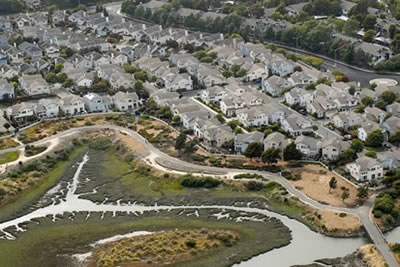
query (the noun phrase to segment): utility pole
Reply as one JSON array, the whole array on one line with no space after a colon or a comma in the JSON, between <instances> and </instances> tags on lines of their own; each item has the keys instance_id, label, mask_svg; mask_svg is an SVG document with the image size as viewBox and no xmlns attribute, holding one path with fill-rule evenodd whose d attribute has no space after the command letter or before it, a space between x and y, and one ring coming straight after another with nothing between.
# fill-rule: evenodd
<instances>
[{"instance_id":1,"label":"utility pole","mask_svg":"<svg viewBox=\"0 0 400 267\"><path fill-rule=\"evenodd\" d=\"M337 58L336 60L337 51L341 48L336 48L334 51L334 67L338 66L337 65L336 62Z\"/></svg>"},{"instance_id":2,"label":"utility pole","mask_svg":"<svg viewBox=\"0 0 400 267\"><path fill-rule=\"evenodd\" d=\"M300 38L301 40L301 36L297 36L299 37L294 37L292 38L296 40L296 50L298 50L299 43L298 45L298 42Z\"/></svg>"}]
</instances>

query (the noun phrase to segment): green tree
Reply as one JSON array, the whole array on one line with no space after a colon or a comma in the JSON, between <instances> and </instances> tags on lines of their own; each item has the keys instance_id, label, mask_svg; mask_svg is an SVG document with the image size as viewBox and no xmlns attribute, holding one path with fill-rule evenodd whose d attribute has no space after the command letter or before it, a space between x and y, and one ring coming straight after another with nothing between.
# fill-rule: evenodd
<instances>
[{"instance_id":1,"label":"green tree","mask_svg":"<svg viewBox=\"0 0 400 267\"><path fill-rule=\"evenodd\" d=\"M387 104L392 104L396 99L396 95L393 91L387 90L388 91L384 91L381 95L381 99Z\"/></svg>"},{"instance_id":2,"label":"green tree","mask_svg":"<svg viewBox=\"0 0 400 267\"><path fill-rule=\"evenodd\" d=\"M57 83L57 75L54 73L51 72L45 75L45 79L47 82L52 84Z\"/></svg>"},{"instance_id":3,"label":"green tree","mask_svg":"<svg viewBox=\"0 0 400 267\"><path fill-rule=\"evenodd\" d=\"M380 129L377 129L368 134L366 139L365 144L366 146L375 147L379 147L383 144L384 140L384 135Z\"/></svg>"},{"instance_id":4,"label":"green tree","mask_svg":"<svg viewBox=\"0 0 400 267\"><path fill-rule=\"evenodd\" d=\"M364 113L366 106L363 104L358 105L355 109L354 112L359 113Z\"/></svg>"},{"instance_id":5,"label":"green tree","mask_svg":"<svg viewBox=\"0 0 400 267\"><path fill-rule=\"evenodd\" d=\"M359 139L353 139L351 145L351 149L355 151L357 153L359 153L363 151L364 147L364 143Z\"/></svg>"},{"instance_id":6,"label":"green tree","mask_svg":"<svg viewBox=\"0 0 400 267\"><path fill-rule=\"evenodd\" d=\"M135 82L134 89L138 91L145 89L144 88L143 82L142 80L138 80Z\"/></svg>"},{"instance_id":7,"label":"green tree","mask_svg":"<svg viewBox=\"0 0 400 267\"><path fill-rule=\"evenodd\" d=\"M225 119L222 113L217 113L219 114L215 115L215 117L220 123L224 123L225 121Z\"/></svg>"},{"instance_id":8,"label":"green tree","mask_svg":"<svg viewBox=\"0 0 400 267\"><path fill-rule=\"evenodd\" d=\"M61 72L63 70L64 66L62 63L59 63L55 65L54 72L57 73Z\"/></svg>"},{"instance_id":9,"label":"green tree","mask_svg":"<svg viewBox=\"0 0 400 267\"><path fill-rule=\"evenodd\" d=\"M372 106L374 104L374 100L370 97L369 96L365 96L361 99L361 103L366 106Z\"/></svg>"},{"instance_id":10,"label":"green tree","mask_svg":"<svg viewBox=\"0 0 400 267\"><path fill-rule=\"evenodd\" d=\"M364 202L367 199L368 195L368 186L366 185L362 186L359 186L357 194L357 197L360 203Z\"/></svg>"},{"instance_id":11,"label":"green tree","mask_svg":"<svg viewBox=\"0 0 400 267\"><path fill-rule=\"evenodd\" d=\"M301 151L296 148L296 144L293 142L286 146L283 152L283 159L286 161L295 160L299 160L302 158L302 154Z\"/></svg>"},{"instance_id":12,"label":"green tree","mask_svg":"<svg viewBox=\"0 0 400 267\"><path fill-rule=\"evenodd\" d=\"M364 33L363 38L362 36L363 41L368 42L372 42L374 39L375 35L375 31L371 29L369 30L368 30Z\"/></svg>"},{"instance_id":13,"label":"green tree","mask_svg":"<svg viewBox=\"0 0 400 267\"><path fill-rule=\"evenodd\" d=\"M280 158L280 149L278 148L270 148L268 149L262 153L261 158L262 162L264 163L268 163L268 165L275 163L277 163Z\"/></svg>"},{"instance_id":14,"label":"green tree","mask_svg":"<svg viewBox=\"0 0 400 267\"><path fill-rule=\"evenodd\" d=\"M331 193L331 189L336 189L337 187L337 181L335 177L331 177L330 181L329 182L329 193Z\"/></svg>"},{"instance_id":15,"label":"green tree","mask_svg":"<svg viewBox=\"0 0 400 267\"><path fill-rule=\"evenodd\" d=\"M345 187L342 188L342 193L341 197L343 202L344 203L346 199L350 197L349 189Z\"/></svg>"},{"instance_id":16,"label":"green tree","mask_svg":"<svg viewBox=\"0 0 400 267\"><path fill-rule=\"evenodd\" d=\"M370 30L374 29L374 27L376 23L376 17L372 15L367 15L364 20L363 23L363 25L364 29L369 30Z\"/></svg>"},{"instance_id":17,"label":"green tree","mask_svg":"<svg viewBox=\"0 0 400 267\"><path fill-rule=\"evenodd\" d=\"M179 151L185 147L186 139L187 137L185 133L183 132L181 132L177 138L175 142L175 149Z\"/></svg>"},{"instance_id":18,"label":"green tree","mask_svg":"<svg viewBox=\"0 0 400 267\"><path fill-rule=\"evenodd\" d=\"M181 120L180 116L178 115L174 115L172 118L172 122L175 124L179 124Z\"/></svg>"},{"instance_id":19,"label":"green tree","mask_svg":"<svg viewBox=\"0 0 400 267\"><path fill-rule=\"evenodd\" d=\"M227 125L233 130L234 130L238 127L242 125L241 124L238 120L232 120L227 123Z\"/></svg>"},{"instance_id":20,"label":"green tree","mask_svg":"<svg viewBox=\"0 0 400 267\"><path fill-rule=\"evenodd\" d=\"M243 154L247 157L251 158L249 159L256 158L260 158L263 152L264 148L263 144L259 142L254 142L249 144Z\"/></svg>"},{"instance_id":21,"label":"green tree","mask_svg":"<svg viewBox=\"0 0 400 267\"><path fill-rule=\"evenodd\" d=\"M389 140L389 142L397 146L399 146L400 144L400 130L398 130L396 131L390 135Z\"/></svg>"}]
</instances>

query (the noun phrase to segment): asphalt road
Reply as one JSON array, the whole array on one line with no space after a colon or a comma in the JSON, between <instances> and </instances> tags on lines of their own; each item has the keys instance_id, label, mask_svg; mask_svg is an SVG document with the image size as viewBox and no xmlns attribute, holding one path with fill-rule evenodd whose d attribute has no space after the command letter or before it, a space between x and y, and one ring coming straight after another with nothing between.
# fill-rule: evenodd
<instances>
[{"instance_id":1,"label":"asphalt road","mask_svg":"<svg viewBox=\"0 0 400 267\"><path fill-rule=\"evenodd\" d=\"M163 166L158 166L157 159L161 159L165 162L168 162L167 170L174 171L185 172L185 168L197 173L202 174L205 172L210 173L214 173L217 175L230 175L244 172L240 169L235 169L212 167L193 164L172 157L162 152L156 148L138 133L130 129L112 125L95 125L69 129L65 131L36 142L31 143L31 145L40 145L56 139L65 137L75 133L80 133L88 131L110 129L122 132L135 139L147 148L149 155L144 159L156 167L167 168ZM262 171L251 171L246 170L246 172L261 174L268 179L282 184L288 191L292 195L296 197L303 202L318 209L324 209L351 214L359 217L361 220L369 236L383 256L389 267L394 267L398 266L388 246L382 233L374 223L370 216L370 212L374 198L369 199L363 206L355 209L343 208L322 204L310 198L297 189L284 178L278 174ZM21 149L24 146L20 146L0 151L13 151Z\"/></svg>"}]
</instances>

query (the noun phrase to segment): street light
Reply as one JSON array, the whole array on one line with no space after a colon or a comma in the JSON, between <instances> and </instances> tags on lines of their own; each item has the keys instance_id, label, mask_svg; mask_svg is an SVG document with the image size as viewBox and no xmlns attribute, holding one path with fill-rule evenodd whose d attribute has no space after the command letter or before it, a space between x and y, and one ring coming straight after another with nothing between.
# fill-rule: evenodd
<instances>
[{"instance_id":1,"label":"street light","mask_svg":"<svg viewBox=\"0 0 400 267\"><path fill-rule=\"evenodd\" d=\"M337 48L334 50L334 67L336 67L337 66L336 61L336 54L337 52L340 48L341 47Z\"/></svg>"}]
</instances>

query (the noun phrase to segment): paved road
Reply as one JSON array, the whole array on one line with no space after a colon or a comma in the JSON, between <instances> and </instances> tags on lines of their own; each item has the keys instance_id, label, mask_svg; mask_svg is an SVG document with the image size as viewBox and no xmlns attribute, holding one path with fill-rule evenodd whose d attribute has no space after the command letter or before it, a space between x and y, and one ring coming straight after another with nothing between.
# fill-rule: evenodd
<instances>
[{"instance_id":1,"label":"paved road","mask_svg":"<svg viewBox=\"0 0 400 267\"><path fill-rule=\"evenodd\" d=\"M31 145L39 145L63 138L73 134L96 130L111 129L125 133L136 140L147 148L149 155L144 159L148 162L150 162L153 166L171 171L190 172L201 174L208 173L225 176L232 176L238 173L243 173L244 171L240 169L234 169L203 166L190 163L172 157L162 152L156 148L138 133L130 129L112 125L95 125L69 129L65 131L36 142ZM362 221L369 236L383 256L389 267L394 267L398 266L388 246L382 233L373 222L370 216L370 212L374 198L368 200L365 205L356 209L343 208L322 204L310 198L298 190L284 178L277 174L261 171L250 171L246 170L245 172L261 174L271 181L275 181L283 185L288 191L292 195L296 197L303 202L318 209L328 209L337 212L342 212L358 216ZM15 151L24 147L20 146L1 151ZM159 162L165 163L160 166Z\"/></svg>"},{"instance_id":2,"label":"paved road","mask_svg":"<svg viewBox=\"0 0 400 267\"><path fill-rule=\"evenodd\" d=\"M368 86L370 80L380 78L390 78L395 80L400 83L400 75L397 73L381 73L370 70L362 69L345 63L340 61L335 60L325 56L300 49L298 49L288 46L277 44L277 46L284 48L293 52L306 55L310 55L318 57L323 58L325 63L321 66L329 70L340 70L348 76L351 81L355 81L360 82L361 86Z\"/></svg>"}]
</instances>

